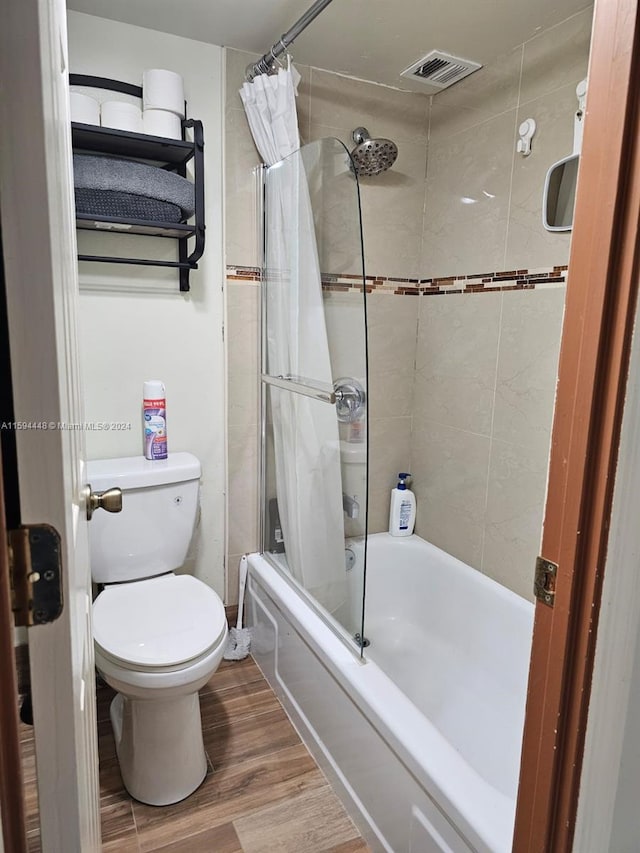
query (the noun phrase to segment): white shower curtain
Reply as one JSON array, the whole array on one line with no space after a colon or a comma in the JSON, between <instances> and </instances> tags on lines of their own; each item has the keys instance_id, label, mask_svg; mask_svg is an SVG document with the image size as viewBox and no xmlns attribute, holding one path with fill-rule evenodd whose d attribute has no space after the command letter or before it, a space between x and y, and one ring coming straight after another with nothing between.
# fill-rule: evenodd
<instances>
[{"instance_id":1,"label":"white shower curtain","mask_svg":"<svg viewBox=\"0 0 640 853\"><path fill-rule=\"evenodd\" d=\"M313 217L303 161L298 153L299 139L294 93L300 76L291 66L271 76L261 75L243 86L240 93L257 149L268 166L278 165L269 171L266 186L267 350L269 375L292 375L331 387L332 376ZM273 426L278 507L289 567L292 574L329 612L334 612L346 599L342 489L338 427L335 406L272 387L269 393Z\"/></svg>"}]
</instances>

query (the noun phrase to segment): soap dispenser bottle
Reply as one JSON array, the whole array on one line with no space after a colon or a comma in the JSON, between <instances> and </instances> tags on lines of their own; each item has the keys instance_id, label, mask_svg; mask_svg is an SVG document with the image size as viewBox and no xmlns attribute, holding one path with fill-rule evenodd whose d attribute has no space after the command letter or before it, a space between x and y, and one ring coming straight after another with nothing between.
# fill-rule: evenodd
<instances>
[{"instance_id":1,"label":"soap dispenser bottle","mask_svg":"<svg viewBox=\"0 0 640 853\"><path fill-rule=\"evenodd\" d=\"M391 497L389 523L389 533L393 536L410 536L413 532L416 515L416 499L414 493L407 488L406 481L411 475L407 473L399 473L398 477L399 481L396 487L391 492Z\"/></svg>"}]
</instances>

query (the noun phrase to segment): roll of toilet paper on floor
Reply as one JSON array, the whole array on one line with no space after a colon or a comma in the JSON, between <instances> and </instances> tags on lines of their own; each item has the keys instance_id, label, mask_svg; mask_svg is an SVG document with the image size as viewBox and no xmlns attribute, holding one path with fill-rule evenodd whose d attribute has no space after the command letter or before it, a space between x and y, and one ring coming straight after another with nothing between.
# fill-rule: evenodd
<instances>
[{"instance_id":1,"label":"roll of toilet paper on floor","mask_svg":"<svg viewBox=\"0 0 640 853\"><path fill-rule=\"evenodd\" d=\"M153 109L145 109L142 114L143 124L143 133L173 139L182 139L182 134L181 120L180 116L167 110Z\"/></svg>"},{"instance_id":2,"label":"roll of toilet paper on floor","mask_svg":"<svg viewBox=\"0 0 640 853\"><path fill-rule=\"evenodd\" d=\"M141 110L133 104L122 101L107 101L102 103L101 110L101 120L102 126L133 132L139 133L143 131Z\"/></svg>"},{"instance_id":3,"label":"roll of toilet paper on floor","mask_svg":"<svg viewBox=\"0 0 640 853\"><path fill-rule=\"evenodd\" d=\"M183 118L185 114L184 107L184 87L181 75L171 71L162 69L148 69L143 72L143 109L160 109L170 111Z\"/></svg>"},{"instance_id":4,"label":"roll of toilet paper on floor","mask_svg":"<svg viewBox=\"0 0 640 853\"><path fill-rule=\"evenodd\" d=\"M100 125L100 105L97 100L87 95L72 91L70 94L70 102L71 122Z\"/></svg>"}]
</instances>

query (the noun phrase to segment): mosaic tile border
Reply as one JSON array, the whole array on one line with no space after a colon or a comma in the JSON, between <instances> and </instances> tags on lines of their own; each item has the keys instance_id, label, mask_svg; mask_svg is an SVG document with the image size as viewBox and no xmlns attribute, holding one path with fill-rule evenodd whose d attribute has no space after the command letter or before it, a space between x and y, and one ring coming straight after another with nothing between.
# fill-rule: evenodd
<instances>
[{"instance_id":1,"label":"mosaic tile border","mask_svg":"<svg viewBox=\"0 0 640 853\"><path fill-rule=\"evenodd\" d=\"M246 281L259 283L261 280L261 269L256 267L246 266L241 267L233 265L227 265L226 270L226 278L230 281Z\"/></svg>"},{"instance_id":2,"label":"mosaic tile border","mask_svg":"<svg viewBox=\"0 0 640 853\"><path fill-rule=\"evenodd\" d=\"M560 265L531 270L525 269L479 273L438 278L402 278L379 276L365 276L365 288L368 293L374 292L395 295L419 296L453 294L467 294L539 289L562 286L566 284L568 265ZM337 275L322 273L322 289L329 292L362 291L361 276L349 274ZM229 265L227 269L227 280L238 281L260 282L261 273L258 267L239 267Z\"/></svg>"}]
</instances>

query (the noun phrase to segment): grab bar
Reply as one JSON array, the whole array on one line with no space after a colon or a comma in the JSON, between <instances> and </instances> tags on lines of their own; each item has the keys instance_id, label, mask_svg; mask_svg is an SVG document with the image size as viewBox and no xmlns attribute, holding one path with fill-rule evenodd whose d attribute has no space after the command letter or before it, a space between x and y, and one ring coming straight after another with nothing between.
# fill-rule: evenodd
<instances>
[{"instance_id":1,"label":"grab bar","mask_svg":"<svg viewBox=\"0 0 640 853\"><path fill-rule=\"evenodd\" d=\"M262 374L261 379L265 384L325 402L333 405L336 401L336 395L333 389L329 386L321 385L303 377L291 376L273 376L266 374Z\"/></svg>"}]
</instances>

